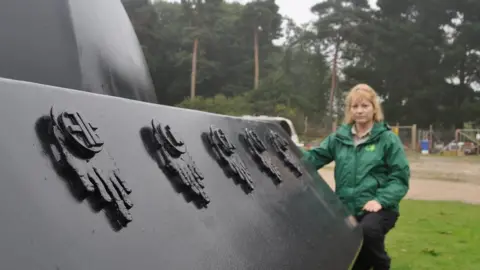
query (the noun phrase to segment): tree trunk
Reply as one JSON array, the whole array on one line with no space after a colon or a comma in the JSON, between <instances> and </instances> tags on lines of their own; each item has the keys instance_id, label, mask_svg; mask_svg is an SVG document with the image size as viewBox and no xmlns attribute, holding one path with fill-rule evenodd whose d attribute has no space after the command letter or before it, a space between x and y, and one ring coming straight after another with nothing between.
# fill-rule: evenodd
<instances>
[{"instance_id":1,"label":"tree trunk","mask_svg":"<svg viewBox=\"0 0 480 270\"><path fill-rule=\"evenodd\" d=\"M334 118L333 106L334 100L334 95L336 87L337 64L338 55L340 42L339 38L335 45L335 49L333 58L332 69L331 83L330 100L330 109L331 119L332 131L336 131L336 124Z\"/></svg>"},{"instance_id":2,"label":"tree trunk","mask_svg":"<svg viewBox=\"0 0 480 270\"><path fill-rule=\"evenodd\" d=\"M254 61L255 65L254 84L254 89L258 89L259 83L259 57L258 38L258 29L256 28L254 28Z\"/></svg>"},{"instance_id":3,"label":"tree trunk","mask_svg":"<svg viewBox=\"0 0 480 270\"><path fill-rule=\"evenodd\" d=\"M196 94L196 72L197 60L198 42L198 38L195 38L194 41L193 47L192 62L191 81L191 99L194 99Z\"/></svg>"},{"instance_id":4,"label":"tree trunk","mask_svg":"<svg viewBox=\"0 0 480 270\"><path fill-rule=\"evenodd\" d=\"M455 129L463 129L465 116L461 107L468 95L468 88L466 78L466 68L468 47L465 44L464 53L461 60L459 71L459 80L460 82L458 86L456 86L455 99L455 103L454 108L456 113L455 122Z\"/></svg>"}]
</instances>

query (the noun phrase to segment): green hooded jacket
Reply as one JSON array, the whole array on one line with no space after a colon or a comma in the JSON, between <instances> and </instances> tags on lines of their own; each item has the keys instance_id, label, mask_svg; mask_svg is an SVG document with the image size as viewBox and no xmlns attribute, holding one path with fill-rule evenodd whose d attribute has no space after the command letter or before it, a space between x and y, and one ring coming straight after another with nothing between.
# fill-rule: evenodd
<instances>
[{"instance_id":1,"label":"green hooded jacket","mask_svg":"<svg viewBox=\"0 0 480 270\"><path fill-rule=\"evenodd\" d=\"M389 126L383 122L375 123L367 140L355 146L351 129L352 125L343 125L336 131L323 140L319 147L304 152L303 160L313 164L317 170L335 160L335 169L334 174L336 187L335 192L339 198L345 205L352 215L360 215L364 213L363 207L369 200L376 200L381 204L383 209L399 212L399 202L406 194L409 188L410 168L401 142L396 134L392 132Z\"/></svg>"}]
</instances>

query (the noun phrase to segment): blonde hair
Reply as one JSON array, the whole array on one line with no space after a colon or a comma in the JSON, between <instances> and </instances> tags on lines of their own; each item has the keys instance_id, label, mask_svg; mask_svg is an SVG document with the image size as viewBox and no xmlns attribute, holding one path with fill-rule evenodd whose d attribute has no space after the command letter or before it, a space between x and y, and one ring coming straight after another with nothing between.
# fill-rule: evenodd
<instances>
[{"instance_id":1,"label":"blonde hair","mask_svg":"<svg viewBox=\"0 0 480 270\"><path fill-rule=\"evenodd\" d=\"M380 122L384 120L384 115L381 106L379 98L377 94L373 88L366 84L358 84L351 89L348 94L345 101L345 114L344 123L349 124L353 124L354 120L353 120L351 112L351 107L354 101L358 99L364 99L368 101L372 104L374 112L373 119L376 122Z\"/></svg>"}]
</instances>

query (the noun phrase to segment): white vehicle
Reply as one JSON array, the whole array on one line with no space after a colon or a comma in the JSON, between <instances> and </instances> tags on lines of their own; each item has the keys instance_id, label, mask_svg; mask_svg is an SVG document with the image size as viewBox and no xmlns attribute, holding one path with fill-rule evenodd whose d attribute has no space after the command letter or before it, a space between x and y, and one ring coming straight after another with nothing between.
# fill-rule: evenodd
<instances>
[{"instance_id":1,"label":"white vehicle","mask_svg":"<svg viewBox=\"0 0 480 270\"><path fill-rule=\"evenodd\" d=\"M303 147L304 143L299 141L298 135L292 122L290 119L282 117L272 116L261 115L259 116L245 115L241 117L244 119L259 121L271 122L275 122L279 124L290 136L292 141L299 147Z\"/></svg>"}]
</instances>

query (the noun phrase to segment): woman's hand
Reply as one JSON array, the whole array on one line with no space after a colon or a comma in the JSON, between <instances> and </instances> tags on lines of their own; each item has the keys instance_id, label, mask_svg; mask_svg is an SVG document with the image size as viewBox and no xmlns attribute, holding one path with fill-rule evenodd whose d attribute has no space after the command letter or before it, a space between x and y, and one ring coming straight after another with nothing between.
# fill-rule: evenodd
<instances>
[{"instance_id":1,"label":"woman's hand","mask_svg":"<svg viewBox=\"0 0 480 270\"><path fill-rule=\"evenodd\" d=\"M371 200L364 205L363 210L365 210L369 212L377 212L381 210L382 208L381 204L376 201L377 200Z\"/></svg>"}]
</instances>

